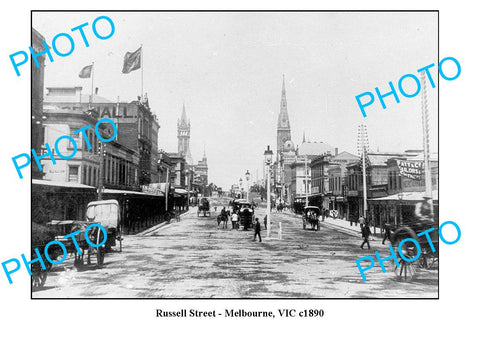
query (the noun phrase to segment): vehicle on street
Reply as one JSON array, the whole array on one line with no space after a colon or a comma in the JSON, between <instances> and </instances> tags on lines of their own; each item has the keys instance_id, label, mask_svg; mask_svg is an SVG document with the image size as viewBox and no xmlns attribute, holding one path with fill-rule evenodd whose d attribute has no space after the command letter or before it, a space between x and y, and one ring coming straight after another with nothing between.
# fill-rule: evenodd
<instances>
[{"instance_id":1,"label":"vehicle on street","mask_svg":"<svg viewBox=\"0 0 480 340\"><path fill-rule=\"evenodd\" d=\"M411 281L416 275L419 268L430 269L437 265L438 267L439 247L438 223L433 222L429 223L417 223L404 224L391 227L392 234L391 238L391 242L400 266L396 266L394 271L398 279L406 281ZM433 227L435 227L434 231L430 232L429 235L434 248L435 252L431 248L429 241L426 236L419 237L416 235ZM400 249L400 245L407 237L416 240L420 246L420 254L417 260L413 261L416 256L418 251L416 246L412 241L403 242ZM404 257L411 261L405 261L400 255L400 251Z\"/></svg>"},{"instance_id":2,"label":"vehicle on street","mask_svg":"<svg viewBox=\"0 0 480 340\"><path fill-rule=\"evenodd\" d=\"M74 255L74 266L78 268L82 267L84 264L84 256L87 255L87 262L90 266L92 255L97 259L97 266L103 265L105 253L105 246L97 247L92 247L87 241L85 237L85 231L90 224L93 224L85 221L72 221L74 220L58 221L54 221L47 223L47 229L51 231L54 236L54 240L62 243L67 251L67 255L69 254ZM94 244L98 244L102 243L104 237L100 227L91 227L88 231L88 237L90 242ZM59 257L63 256L63 251L60 246L54 246L49 247L48 252L49 256L52 260L56 260ZM76 245L71 237L64 238L64 236L75 232L79 230L81 232L75 235L75 239L78 246L81 250L81 254L79 254Z\"/></svg>"},{"instance_id":3,"label":"vehicle on street","mask_svg":"<svg viewBox=\"0 0 480 340\"><path fill-rule=\"evenodd\" d=\"M86 221L70 220L53 220L44 224L32 223L32 259L33 257L35 248L39 249L41 253L47 244L51 241L56 241L61 242L67 252L66 256L70 255L74 255L74 266L78 268L82 267L85 263L84 258L87 257L87 264L90 266L92 257L96 259L96 266L101 267L104 262L105 253L116 245L116 239L120 244L120 252L122 249L122 242L119 203L115 200L101 200L88 203L86 213ZM31 265L32 277L32 288L40 288L45 284L48 273L53 264L45 259L44 260L46 271L36 262ZM54 261L65 256L64 252L61 246L57 244L53 244L49 246L47 253L50 260ZM99 224L104 228L107 233L107 239L103 242L105 236L100 227L96 226L88 227L93 224ZM70 237L63 237L77 231L81 231L75 234L75 241ZM90 244L98 245L104 243L102 246L95 247ZM77 250L81 249L81 254ZM88 228L87 234L84 233Z\"/></svg>"},{"instance_id":4,"label":"vehicle on street","mask_svg":"<svg viewBox=\"0 0 480 340\"><path fill-rule=\"evenodd\" d=\"M199 216L203 215L204 217L206 216L210 216L210 204L209 200L205 197L201 197L199 201L198 206L197 216Z\"/></svg>"},{"instance_id":5,"label":"vehicle on street","mask_svg":"<svg viewBox=\"0 0 480 340\"><path fill-rule=\"evenodd\" d=\"M232 211L236 211L239 215L239 225L243 226L245 230L252 226L253 225L255 216L254 215L254 208L251 202L250 202L245 199L235 199L229 203L232 207Z\"/></svg>"},{"instance_id":6,"label":"vehicle on street","mask_svg":"<svg viewBox=\"0 0 480 340\"><path fill-rule=\"evenodd\" d=\"M113 199L103 200L90 202L87 206L86 216L88 224L97 223L101 224L107 232L108 237L105 246L106 250L110 251L112 247L116 246L117 239L119 242L120 251L122 251L122 233L123 233L120 215L120 209L118 201Z\"/></svg>"},{"instance_id":7,"label":"vehicle on street","mask_svg":"<svg viewBox=\"0 0 480 340\"><path fill-rule=\"evenodd\" d=\"M319 207L315 206L308 206L304 208L302 216L303 228L304 229L306 229L306 226L309 225L311 229L317 231L319 228L319 217L321 213Z\"/></svg>"}]
</instances>

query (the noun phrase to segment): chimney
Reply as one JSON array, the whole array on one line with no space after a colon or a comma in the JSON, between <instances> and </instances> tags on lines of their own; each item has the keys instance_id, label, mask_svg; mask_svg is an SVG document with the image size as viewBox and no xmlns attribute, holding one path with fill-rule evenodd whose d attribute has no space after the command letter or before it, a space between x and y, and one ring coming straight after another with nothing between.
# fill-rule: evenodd
<instances>
[{"instance_id":1,"label":"chimney","mask_svg":"<svg viewBox=\"0 0 480 340\"><path fill-rule=\"evenodd\" d=\"M335 156L339 155L338 154L338 148L335 148Z\"/></svg>"}]
</instances>

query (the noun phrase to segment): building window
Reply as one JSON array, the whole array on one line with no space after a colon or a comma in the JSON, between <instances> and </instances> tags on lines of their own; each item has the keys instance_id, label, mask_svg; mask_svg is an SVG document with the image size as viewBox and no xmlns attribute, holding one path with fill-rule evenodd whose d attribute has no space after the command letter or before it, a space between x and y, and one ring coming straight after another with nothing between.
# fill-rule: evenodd
<instances>
[{"instance_id":1,"label":"building window","mask_svg":"<svg viewBox=\"0 0 480 340\"><path fill-rule=\"evenodd\" d=\"M82 179L82 184L87 184L87 168L88 167L84 166L82 168L82 175L83 181Z\"/></svg>"},{"instance_id":2,"label":"building window","mask_svg":"<svg viewBox=\"0 0 480 340\"><path fill-rule=\"evenodd\" d=\"M71 182L77 182L78 184L78 178L79 166L69 166L69 174L68 181Z\"/></svg>"},{"instance_id":3,"label":"building window","mask_svg":"<svg viewBox=\"0 0 480 340\"><path fill-rule=\"evenodd\" d=\"M70 136L74 141L77 147L78 147L79 143L79 134L77 134L73 132L75 130L71 129L70 130ZM69 147L70 149L74 149L74 147L71 140L70 142L69 140Z\"/></svg>"}]
</instances>

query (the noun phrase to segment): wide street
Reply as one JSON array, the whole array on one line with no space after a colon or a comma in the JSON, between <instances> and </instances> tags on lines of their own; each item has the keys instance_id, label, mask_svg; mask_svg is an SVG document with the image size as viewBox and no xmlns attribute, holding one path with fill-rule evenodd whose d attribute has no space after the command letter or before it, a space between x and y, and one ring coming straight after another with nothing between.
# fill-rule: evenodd
<instances>
[{"instance_id":1,"label":"wide street","mask_svg":"<svg viewBox=\"0 0 480 340\"><path fill-rule=\"evenodd\" d=\"M361 238L322 226L320 231L303 230L300 217L287 213L272 213L272 233L269 239L262 225L263 243L253 242L253 231L232 230L230 223L227 229L217 228L216 217L221 208L216 212L212 209L212 217L197 217L197 207L182 215L181 222L173 222L143 236L134 235L124 236L123 252L107 253L102 269L92 265L77 271L71 258L50 270L45 287L33 292L33 298L54 298L67 297L100 298L297 298L399 298L412 297L435 298L438 294L438 270L421 270L416 280L407 283L396 280L391 263L388 263L388 272L383 274L378 264L366 273L367 282L363 281L354 260L366 255L373 255L377 249L384 257L388 256L388 250L376 237L371 250L360 250ZM266 209L258 208L256 214L262 220ZM278 239L278 222L282 222L282 240Z\"/></svg>"}]
</instances>

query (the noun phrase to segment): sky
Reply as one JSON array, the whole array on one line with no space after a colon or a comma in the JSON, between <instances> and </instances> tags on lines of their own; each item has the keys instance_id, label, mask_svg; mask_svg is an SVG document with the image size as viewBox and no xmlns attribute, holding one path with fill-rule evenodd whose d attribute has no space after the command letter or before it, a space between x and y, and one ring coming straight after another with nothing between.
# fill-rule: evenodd
<instances>
[{"instance_id":1,"label":"sky","mask_svg":"<svg viewBox=\"0 0 480 340\"><path fill-rule=\"evenodd\" d=\"M438 151L438 81L437 77L438 45L437 13L424 12L119 12L34 12L32 25L44 36L49 46L56 34L66 32L85 22L90 23L84 30L91 46L85 47L78 33L71 33L76 45L72 55L62 58L54 55L55 62L46 61L45 86L82 86L85 95L91 92L91 79L80 79L78 74L82 67L95 62L94 87L99 87L99 95L116 102L118 95L121 101L134 101L141 91L141 70L121 74L124 54L143 45L143 89L148 93L149 103L159 122L159 148L172 152L177 152L177 121L180 117L183 103L191 123L191 152L195 163L202 158L205 145L209 168L209 181L227 189L249 170L255 179L262 176L263 153L268 145L276 149L276 127L280 106L282 74L285 78L289 117L294 145L301 143L303 132L310 141L324 142L343 151L357 154L357 133L359 124L366 124L371 151L399 151L422 148L421 95L408 99L399 93L400 104L391 96L385 98L387 108L383 110L377 97L374 104L366 108L367 118L363 117L354 96L368 91L374 93L377 86L383 94L389 91L388 82L392 81L398 92L398 80L407 73L418 75L417 70L434 62L432 73L436 88L427 86L428 107L430 115L431 150ZM115 33L110 39L102 40L95 37L91 29L92 22L100 15L107 15L115 23ZM99 21L98 32L108 33L106 22ZM405 81L405 91L414 93L412 83ZM67 50L59 38L58 49Z\"/></svg>"}]
</instances>

